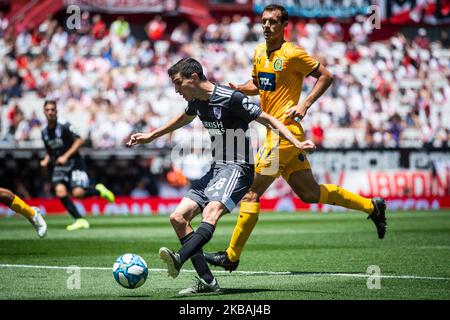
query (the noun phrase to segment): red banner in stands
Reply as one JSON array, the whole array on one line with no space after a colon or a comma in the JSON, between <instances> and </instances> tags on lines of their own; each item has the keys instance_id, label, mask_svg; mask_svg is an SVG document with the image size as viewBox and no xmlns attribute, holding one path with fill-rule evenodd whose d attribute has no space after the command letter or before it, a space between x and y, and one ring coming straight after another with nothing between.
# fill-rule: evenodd
<instances>
[{"instance_id":1,"label":"red banner in stands","mask_svg":"<svg viewBox=\"0 0 450 320\"><path fill-rule=\"evenodd\" d=\"M147 216L161 214L169 214L174 211L181 199L165 199L157 198L135 199L120 196L114 204L107 203L102 199L97 199L93 198L88 200L75 201L77 207L82 215L104 216L121 215L132 215ZM338 212L346 210L337 206L314 204L306 204L297 198L291 197L286 197L278 199L261 199L261 211L289 212L300 211L327 212ZM412 198L398 197L388 197L387 200L389 210L433 210L446 209L450 208L450 197L416 197ZM42 213L49 215L63 215L67 214L61 204L58 200L42 199L28 199L27 202L31 205L39 207ZM10 209L4 206L0 206L0 216L14 214Z\"/></svg>"},{"instance_id":2,"label":"red banner in stands","mask_svg":"<svg viewBox=\"0 0 450 320\"><path fill-rule=\"evenodd\" d=\"M347 189L369 198L380 196L388 201L389 210L433 210L450 208L450 166L437 167L435 172L424 170L368 170L329 172L320 175L318 181L325 183L333 183L343 186ZM181 199L179 198L167 199L155 197L140 199L136 199L129 197L117 197L116 202L111 204L100 198L90 198L82 200L74 200L81 214L96 215L146 215L167 214L173 212ZM329 211L342 211L346 209L336 206L313 204L306 204L294 196L290 188L285 192L286 186L277 181L266 193L266 198L261 199L261 209L265 211L286 211L290 212L303 210L328 212ZM40 207L42 212L48 214L65 214L65 209L57 199L27 199L26 202L34 206ZM13 212L4 206L0 206L0 215L9 215Z\"/></svg>"}]
</instances>

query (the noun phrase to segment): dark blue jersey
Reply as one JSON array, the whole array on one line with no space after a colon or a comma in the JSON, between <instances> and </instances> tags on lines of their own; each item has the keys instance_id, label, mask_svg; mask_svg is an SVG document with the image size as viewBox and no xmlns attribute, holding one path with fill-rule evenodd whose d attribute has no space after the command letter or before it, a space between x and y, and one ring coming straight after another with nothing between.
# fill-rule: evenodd
<instances>
[{"instance_id":1,"label":"dark blue jersey","mask_svg":"<svg viewBox=\"0 0 450 320\"><path fill-rule=\"evenodd\" d=\"M57 158L61 156L70 149L73 144L77 138L80 138L80 136L76 130L69 122L65 121L59 121L58 119L56 126L51 129L47 126L42 131L42 138L44 142L45 147L49 155L52 166L54 166ZM79 167L83 167L84 165L83 159L80 153L76 152L69 160L68 165Z\"/></svg>"},{"instance_id":2,"label":"dark blue jersey","mask_svg":"<svg viewBox=\"0 0 450 320\"><path fill-rule=\"evenodd\" d=\"M225 86L215 85L212 95L208 100L198 100L190 101L185 111L189 116L198 115L204 126L208 131L210 135L212 146L212 156L215 162L219 164L224 163L236 163L244 165L253 165L254 158L247 132L249 123L259 117L262 113L262 109L241 92L237 91Z\"/></svg>"}]
</instances>

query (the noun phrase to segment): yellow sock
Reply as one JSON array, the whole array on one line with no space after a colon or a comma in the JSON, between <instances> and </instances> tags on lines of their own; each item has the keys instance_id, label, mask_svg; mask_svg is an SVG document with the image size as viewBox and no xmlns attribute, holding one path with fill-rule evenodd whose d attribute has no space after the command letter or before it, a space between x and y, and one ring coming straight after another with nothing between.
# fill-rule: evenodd
<instances>
[{"instance_id":1,"label":"yellow sock","mask_svg":"<svg viewBox=\"0 0 450 320\"><path fill-rule=\"evenodd\" d=\"M320 184L320 198L319 203L323 204L327 204L336 205L347 208L361 211L365 212L370 215L373 211L374 207L371 199L366 198L351 192L339 186L331 184Z\"/></svg>"},{"instance_id":2,"label":"yellow sock","mask_svg":"<svg viewBox=\"0 0 450 320\"><path fill-rule=\"evenodd\" d=\"M34 210L20 198L19 197L15 195L13 201L9 207L14 211L29 219L31 219L35 214Z\"/></svg>"},{"instance_id":3,"label":"yellow sock","mask_svg":"<svg viewBox=\"0 0 450 320\"><path fill-rule=\"evenodd\" d=\"M228 256L230 260L234 262L239 260L241 254L244 246L256 224L259 216L260 204L255 202L241 202L239 214L236 226L235 226L229 246L226 251Z\"/></svg>"}]
</instances>

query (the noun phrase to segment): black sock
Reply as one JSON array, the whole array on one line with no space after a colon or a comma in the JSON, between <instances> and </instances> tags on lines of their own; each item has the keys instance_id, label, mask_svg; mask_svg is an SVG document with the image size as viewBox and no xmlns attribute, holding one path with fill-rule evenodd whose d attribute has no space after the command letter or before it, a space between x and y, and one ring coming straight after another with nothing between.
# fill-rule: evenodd
<instances>
[{"instance_id":1,"label":"black sock","mask_svg":"<svg viewBox=\"0 0 450 320\"><path fill-rule=\"evenodd\" d=\"M201 222L199 228L194 232L189 240L185 242L178 252L182 264L190 258L198 251L211 239L215 229L215 226L209 223L205 222Z\"/></svg>"},{"instance_id":2,"label":"black sock","mask_svg":"<svg viewBox=\"0 0 450 320\"><path fill-rule=\"evenodd\" d=\"M92 196L100 196L100 192L93 187L89 187L85 189L84 188L85 192L83 199L84 198Z\"/></svg>"},{"instance_id":3,"label":"black sock","mask_svg":"<svg viewBox=\"0 0 450 320\"><path fill-rule=\"evenodd\" d=\"M201 249L195 253L191 258L191 261L195 269L200 277L201 278L208 284L212 282L214 278L206 261L203 255L203 250ZM189 241L194 234L194 232L191 232L180 240L181 244L183 245L188 241Z\"/></svg>"},{"instance_id":4,"label":"black sock","mask_svg":"<svg viewBox=\"0 0 450 320\"><path fill-rule=\"evenodd\" d=\"M77 219L82 218L82 217L78 211L78 210L73 202L70 198L69 196L67 196L59 198L63 205L67 210L71 216L75 219Z\"/></svg>"}]
</instances>

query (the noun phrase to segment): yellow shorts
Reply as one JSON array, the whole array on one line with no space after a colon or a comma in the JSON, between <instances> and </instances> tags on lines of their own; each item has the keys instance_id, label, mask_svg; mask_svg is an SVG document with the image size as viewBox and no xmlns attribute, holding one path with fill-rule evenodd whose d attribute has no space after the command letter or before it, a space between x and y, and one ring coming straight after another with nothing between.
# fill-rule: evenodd
<instances>
[{"instance_id":1,"label":"yellow shorts","mask_svg":"<svg viewBox=\"0 0 450 320\"><path fill-rule=\"evenodd\" d=\"M268 132L266 141L260 148L256 156L255 165L255 172L262 175L276 178L281 175L286 180L288 180L289 176L294 172L311 168L305 153L298 149L288 141L269 131ZM299 126L292 126L287 126L287 127L299 141L305 141L303 129Z\"/></svg>"}]
</instances>

